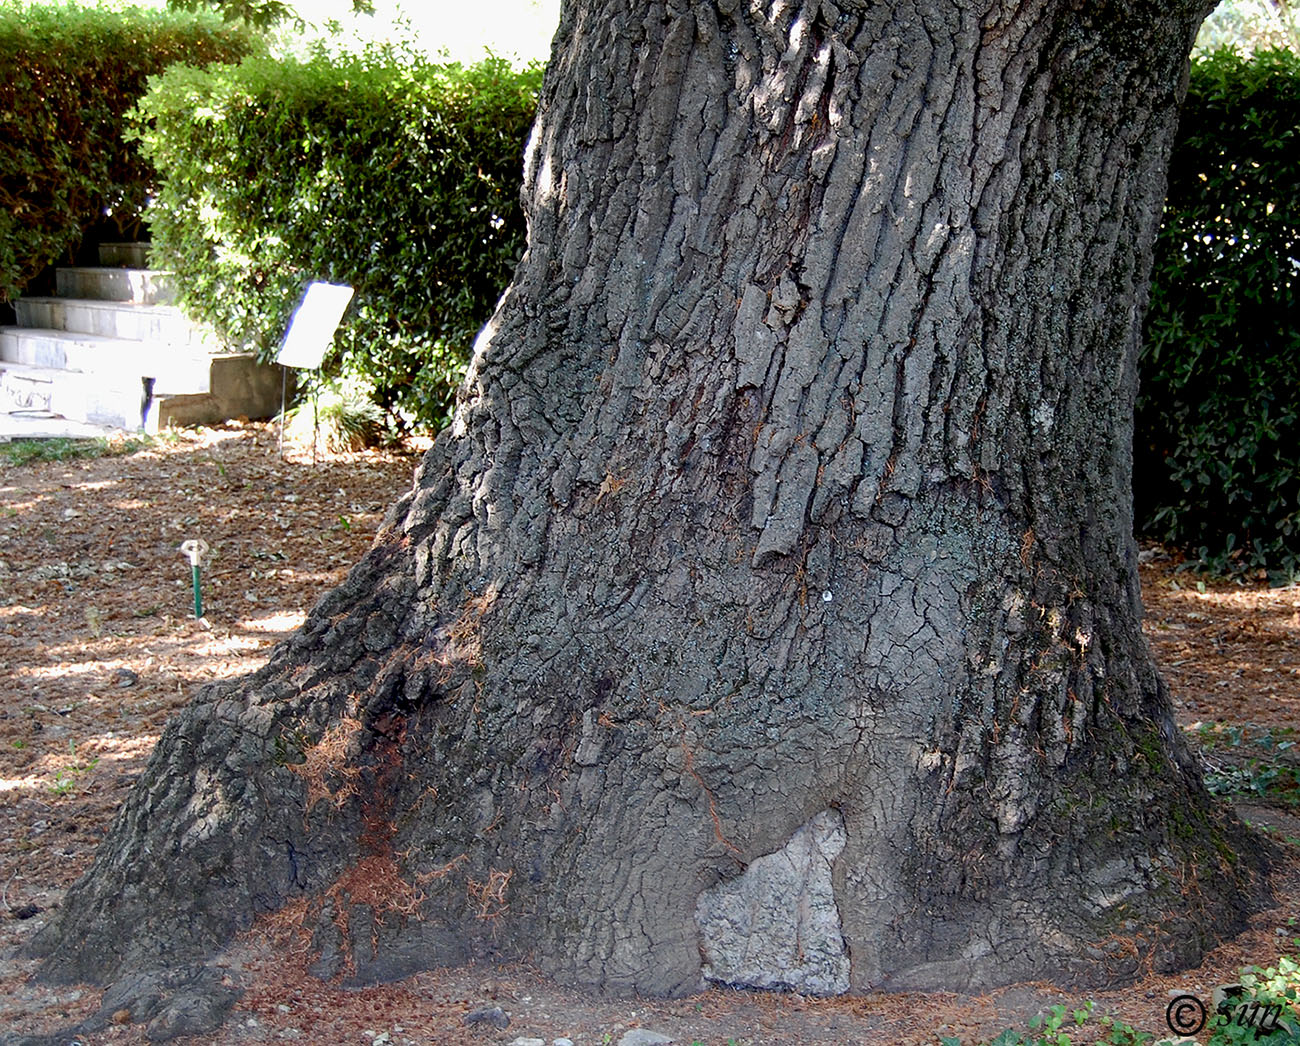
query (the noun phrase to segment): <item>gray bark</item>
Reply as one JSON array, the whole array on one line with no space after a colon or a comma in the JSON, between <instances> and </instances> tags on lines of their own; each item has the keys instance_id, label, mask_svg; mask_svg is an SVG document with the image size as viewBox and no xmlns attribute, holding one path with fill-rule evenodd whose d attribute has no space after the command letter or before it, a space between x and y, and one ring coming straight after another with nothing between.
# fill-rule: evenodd
<instances>
[{"instance_id":1,"label":"gray bark","mask_svg":"<svg viewBox=\"0 0 1300 1046\"><path fill-rule=\"evenodd\" d=\"M296 904L316 930L320 972L364 981L482 954L531 955L560 978L616 990L679 993L709 974L744 983L843 986L835 955L847 957L850 988L978 988L1031 976L1097 983L1190 963L1250 909L1263 863L1253 842L1213 805L1181 740L1142 634L1128 486L1137 335L1182 80L1204 1L731 0L575 0L566 5L525 170L530 249L478 346L455 425L440 437L367 558L253 678L207 689L170 726L89 873L40 942L48 976L101 978L210 951L261 913ZM809 918L779 919L780 897L805 898ZM808 955L788 937L817 926Z\"/></svg>"}]
</instances>

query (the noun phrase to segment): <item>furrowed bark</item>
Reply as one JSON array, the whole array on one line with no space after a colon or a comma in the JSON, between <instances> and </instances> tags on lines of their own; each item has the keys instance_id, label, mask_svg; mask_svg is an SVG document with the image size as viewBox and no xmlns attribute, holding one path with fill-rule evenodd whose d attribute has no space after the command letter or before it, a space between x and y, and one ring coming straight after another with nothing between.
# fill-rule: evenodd
<instances>
[{"instance_id":1,"label":"furrowed bark","mask_svg":"<svg viewBox=\"0 0 1300 1046\"><path fill-rule=\"evenodd\" d=\"M1206 5L1198 2L629 2L578 0L566 5L525 169L530 249L477 348L454 427L440 437L367 558L258 675L204 691L170 727L90 872L40 942L49 976L104 979L129 966L209 952L261 913L298 904L314 929L321 974L373 980L486 953L533 956L560 978L610 989L673 994L715 980L817 991L984 987L1032 976L1099 983L1191 963L1250 909L1263 862L1255 843L1205 793L1143 639L1128 484L1137 339L1187 52Z\"/></svg>"}]
</instances>

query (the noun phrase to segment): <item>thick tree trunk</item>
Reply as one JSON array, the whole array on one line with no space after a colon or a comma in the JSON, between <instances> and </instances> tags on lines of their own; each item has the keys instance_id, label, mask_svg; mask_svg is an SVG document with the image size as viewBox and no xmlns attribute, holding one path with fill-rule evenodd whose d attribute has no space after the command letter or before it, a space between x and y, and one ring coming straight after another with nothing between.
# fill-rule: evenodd
<instances>
[{"instance_id":1,"label":"thick tree trunk","mask_svg":"<svg viewBox=\"0 0 1300 1046\"><path fill-rule=\"evenodd\" d=\"M1137 334L1185 63L1204 0L909 0L576 0L567 4L526 169L530 251L479 344L456 425L439 439L369 555L254 678L207 690L171 725L90 872L41 941L51 976L95 978L212 949L261 913L296 904L315 933L320 973L374 979L482 953L534 956L559 977L614 989L674 993L714 980L827 992L885 987L973 988L1030 976L1099 981L1194 961L1209 941L1241 923L1260 864L1252 843L1214 808L1182 743L1142 634L1128 491Z\"/></svg>"}]
</instances>

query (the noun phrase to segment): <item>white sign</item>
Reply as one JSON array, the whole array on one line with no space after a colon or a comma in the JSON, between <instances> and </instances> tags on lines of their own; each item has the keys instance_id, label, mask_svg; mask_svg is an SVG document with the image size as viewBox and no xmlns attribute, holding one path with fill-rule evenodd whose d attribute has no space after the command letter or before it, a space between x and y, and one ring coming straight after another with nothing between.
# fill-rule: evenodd
<instances>
[{"instance_id":1,"label":"white sign","mask_svg":"<svg viewBox=\"0 0 1300 1046\"><path fill-rule=\"evenodd\" d=\"M294 313L276 360L280 364L287 367L315 369L320 367L332 341L335 332L354 292L351 286L314 282L308 286L300 304Z\"/></svg>"}]
</instances>

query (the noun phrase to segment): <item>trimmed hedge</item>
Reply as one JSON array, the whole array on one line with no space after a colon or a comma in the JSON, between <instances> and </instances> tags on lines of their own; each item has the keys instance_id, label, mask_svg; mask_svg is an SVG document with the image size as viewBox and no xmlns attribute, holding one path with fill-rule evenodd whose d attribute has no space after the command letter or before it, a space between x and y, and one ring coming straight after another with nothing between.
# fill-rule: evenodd
<instances>
[{"instance_id":1,"label":"trimmed hedge","mask_svg":"<svg viewBox=\"0 0 1300 1046\"><path fill-rule=\"evenodd\" d=\"M137 225L153 180L151 170L122 138L123 114L145 93L147 77L175 62L233 61L250 52L255 44L249 34L212 16L199 17L162 11L128 10L120 13L71 5L31 5L3 1L0 5L0 301L11 299L50 264L77 248L86 230L106 224L121 236Z\"/></svg>"},{"instance_id":2,"label":"trimmed hedge","mask_svg":"<svg viewBox=\"0 0 1300 1046\"><path fill-rule=\"evenodd\" d=\"M144 151L162 174L161 191L149 213L156 263L175 271L181 303L234 344L272 357L306 284L314 280L351 284L357 293L339 331L329 369L368 381L379 405L401 426L437 427L445 422L474 339L507 284L524 244L524 221L519 199L523 148L534 114L541 70L513 71L506 61L492 59L471 67L434 65L418 57L377 50L361 55L274 61L260 58L201 71L177 67L156 79L136 114Z\"/></svg>"},{"instance_id":3,"label":"trimmed hedge","mask_svg":"<svg viewBox=\"0 0 1300 1046\"><path fill-rule=\"evenodd\" d=\"M1139 534L1188 549L1205 565L1222 572L1265 568L1287 575L1300 570L1300 311L1297 299L1300 262L1300 56L1276 49L1247 58L1223 50L1195 63L1171 168L1165 222L1158 244L1151 306L1147 319L1134 452L1136 518Z\"/></svg>"}]
</instances>

